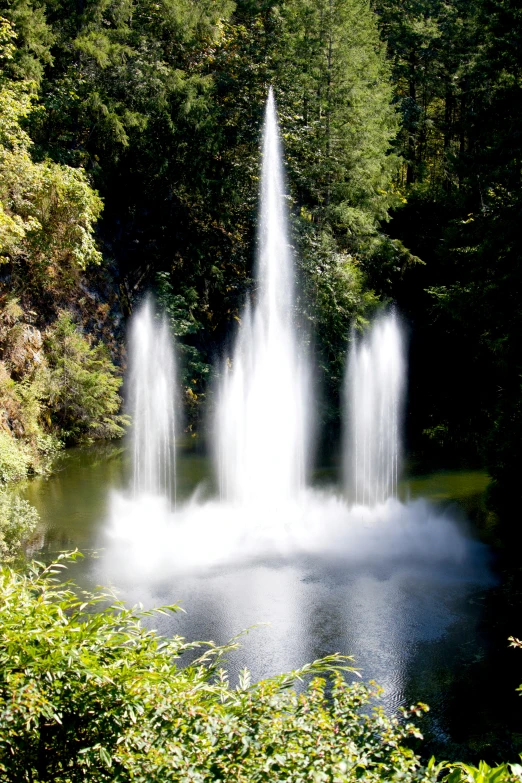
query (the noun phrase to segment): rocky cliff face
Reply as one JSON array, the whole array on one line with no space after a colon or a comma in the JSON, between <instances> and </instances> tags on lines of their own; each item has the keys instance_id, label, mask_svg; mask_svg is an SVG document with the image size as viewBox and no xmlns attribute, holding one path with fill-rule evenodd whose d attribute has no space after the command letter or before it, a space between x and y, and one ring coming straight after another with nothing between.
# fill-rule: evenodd
<instances>
[{"instance_id":1,"label":"rocky cliff face","mask_svg":"<svg viewBox=\"0 0 522 783\"><path fill-rule=\"evenodd\" d=\"M43 353L43 339L41 330L28 321L32 316L25 313L15 297L0 302L0 428L19 439L29 436L30 426L27 413L24 409L24 395L21 390L27 391L28 387L34 380L37 373L42 370L45 364Z\"/></svg>"}]
</instances>

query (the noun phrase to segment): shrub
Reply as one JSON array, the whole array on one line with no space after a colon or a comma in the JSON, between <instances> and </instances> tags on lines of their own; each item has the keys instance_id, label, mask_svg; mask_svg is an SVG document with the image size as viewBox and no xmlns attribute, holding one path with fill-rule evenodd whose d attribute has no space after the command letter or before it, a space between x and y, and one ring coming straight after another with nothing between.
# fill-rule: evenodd
<instances>
[{"instance_id":1,"label":"shrub","mask_svg":"<svg viewBox=\"0 0 522 783\"><path fill-rule=\"evenodd\" d=\"M38 524L39 518L37 510L27 501L4 491L0 489L0 561L9 562L15 559L20 554L22 545L28 540Z\"/></svg>"},{"instance_id":2,"label":"shrub","mask_svg":"<svg viewBox=\"0 0 522 783\"><path fill-rule=\"evenodd\" d=\"M61 440L73 443L85 439L120 437L127 420L125 416L118 415L121 399L118 393L122 380L118 369L112 362L107 348L102 344L95 344L81 332L69 312L63 310L43 335L30 324L16 297L0 299L0 430L5 433L0 444L0 482L26 477L28 472L36 473L45 472L62 445Z\"/></svg>"},{"instance_id":3,"label":"shrub","mask_svg":"<svg viewBox=\"0 0 522 783\"><path fill-rule=\"evenodd\" d=\"M13 438L8 432L0 430L0 483L23 479L27 476L31 462L31 457L24 445Z\"/></svg>"},{"instance_id":4,"label":"shrub","mask_svg":"<svg viewBox=\"0 0 522 783\"><path fill-rule=\"evenodd\" d=\"M441 768L450 770L444 778L445 783L513 783L520 780L522 769L521 765L511 764L502 764L495 767L490 767L486 762L480 761L478 767L458 762L453 764L447 764L441 765Z\"/></svg>"},{"instance_id":5,"label":"shrub","mask_svg":"<svg viewBox=\"0 0 522 783\"><path fill-rule=\"evenodd\" d=\"M44 346L49 368L46 391L53 427L65 441L76 442L85 438L113 438L122 436L126 417L117 414L122 401L118 393L122 380L115 365L111 361L107 347L100 343L92 345L87 337L80 332L69 312L63 310L56 321L46 332Z\"/></svg>"}]
</instances>

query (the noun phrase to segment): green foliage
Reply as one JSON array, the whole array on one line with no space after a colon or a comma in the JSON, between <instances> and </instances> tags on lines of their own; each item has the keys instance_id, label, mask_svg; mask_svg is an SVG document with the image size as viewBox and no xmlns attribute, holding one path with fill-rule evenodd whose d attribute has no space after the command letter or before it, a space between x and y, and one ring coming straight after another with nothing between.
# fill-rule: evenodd
<instances>
[{"instance_id":1,"label":"green foliage","mask_svg":"<svg viewBox=\"0 0 522 783\"><path fill-rule=\"evenodd\" d=\"M111 360L107 348L102 344L95 344L80 332L70 313L63 311L43 335L31 322L31 317L20 306L17 298L8 298L0 308L0 403L2 407L0 438L0 480L9 481L25 477L29 473L46 472L65 441L71 443L86 438L105 438L120 437L127 418L117 415L122 401L117 393L121 383L120 373Z\"/></svg>"},{"instance_id":2,"label":"green foliage","mask_svg":"<svg viewBox=\"0 0 522 783\"><path fill-rule=\"evenodd\" d=\"M21 124L31 111L33 102L33 82L16 82L4 73L0 81L0 115L2 119L0 135L0 262L10 263L12 277L23 276L25 287L41 298L43 292L50 292L55 296L68 289L87 265L100 262L101 258L93 237L94 224L101 213L102 203L99 197L90 187L83 171L46 160L37 163L32 160L30 153L32 142ZM0 17L0 59L8 63L13 60L13 31L8 21Z\"/></svg>"},{"instance_id":3,"label":"green foliage","mask_svg":"<svg viewBox=\"0 0 522 783\"><path fill-rule=\"evenodd\" d=\"M63 164L87 167L106 204L99 232L108 256L114 260L122 292L130 301L147 286L157 286L183 347L186 399L192 405L203 398L210 359L220 350L243 303L250 279L255 242L260 130L268 83L274 84L280 111L298 244L309 254L329 240L335 258L344 253L362 268L401 267L412 258L392 251L380 225L397 199L392 179L398 163L390 148L398 124L391 102L389 71L372 9L360 0L311 3L306 0L287 0L280 4L211 3L171 2L152 5L147 1L78 4L62 0L48 9L48 23L54 37L52 66L47 66L42 84L42 110L30 115L30 130L39 157L48 155ZM345 335L353 317L363 317L364 297L353 298L353 309L343 311ZM303 274L320 265L325 273L324 254L303 266ZM324 357L334 355L337 345L326 344ZM332 271L331 285L339 287L337 271ZM313 280L304 283L313 291Z\"/></svg>"},{"instance_id":4,"label":"green foliage","mask_svg":"<svg viewBox=\"0 0 522 783\"><path fill-rule=\"evenodd\" d=\"M462 763L437 763L432 758L426 765L408 748L408 739L422 737L409 717L420 717L426 709L425 704L390 718L375 703L380 690L374 684L347 682L342 672L353 672L349 658L334 654L300 669L253 684L247 669L240 673L238 686L232 687L224 668L224 656L238 646L237 639L222 648L210 642L188 643L178 636L165 640L149 627L155 615L178 611L175 605L151 611L128 608L101 590L88 594L70 582L63 582L64 556L74 560L78 555L63 556L49 567L33 563L24 574L5 567L0 575L0 778L7 783L103 783L103 781L317 781L317 783L354 783L356 780L436 783L514 783L517 780L518 765L490 767L482 762L477 768ZM29 508L24 513L35 524ZM28 533L17 532L19 540Z\"/></svg>"},{"instance_id":5,"label":"green foliage","mask_svg":"<svg viewBox=\"0 0 522 783\"><path fill-rule=\"evenodd\" d=\"M10 562L16 559L20 554L22 545L27 542L39 522L39 516L37 510L27 501L12 494L0 489L0 562Z\"/></svg>"},{"instance_id":6,"label":"green foliage","mask_svg":"<svg viewBox=\"0 0 522 783\"><path fill-rule=\"evenodd\" d=\"M126 608L104 592L90 594L56 580L63 563L44 568L34 564L26 576L5 568L0 579L0 765L2 781L74 782L79 781L194 781L231 780L247 783L266 780L327 781L435 781L439 769L434 763L424 770L417 756L403 744L408 738L421 736L409 721L387 717L381 708L369 706L379 690L356 681L349 685L340 674L350 661L336 654L294 672L252 684L248 672L243 670L237 688L232 687L223 668L223 655L237 643L220 648L210 643L187 644L182 638L163 639L141 624L145 617L149 624L155 613ZM183 654L200 647L201 654L192 664L179 668ZM298 694L292 686L310 675L315 679ZM319 675L329 676L329 695ZM176 611L176 607L164 607L158 612ZM420 715L422 706L412 711Z\"/></svg>"},{"instance_id":7,"label":"green foliage","mask_svg":"<svg viewBox=\"0 0 522 783\"><path fill-rule=\"evenodd\" d=\"M496 503L503 495L506 507L521 500L515 465L520 461L521 364L518 338L522 330L520 240L516 230L521 208L520 133L522 97L519 77L521 65L520 7L511 0L455 0L449 3L436 0L379 0L375 3L392 70L396 103L403 119L397 145L404 162L396 186L406 204L393 215L393 227L400 239L426 262L425 268L394 282L392 290L413 326L410 422L414 431L425 431L432 443L414 438L414 445L424 449L438 443L451 459L455 456L484 463L494 479ZM382 292L377 276L370 278Z\"/></svg>"},{"instance_id":8,"label":"green foliage","mask_svg":"<svg viewBox=\"0 0 522 783\"><path fill-rule=\"evenodd\" d=\"M1 251L13 260L20 255L26 255L29 263L39 272L54 277L63 273L63 268L84 269L87 265L100 262L101 258L93 238L93 226L101 211L101 201L88 185L84 173L80 170L46 161L34 164L26 152L13 152L3 151L0 172L4 213L19 225L28 228L15 244L6 242Z\"/></svg>"},{"instance_id":9,"label":"green foliage","mask_svg":"<svg viewBox=\"0 0 522 783\"><path fill-rule=\"evenodd\" d=\"M469 98L468 67L477 45L474 15L475 2L465 2L458 0L448 3L437 0L377 0L375 5L387 45L395 84L396 103L402 117L402 125L399 136L400 150L403 156L399 185L405 199L411 198L412 190L440 196L456 180L452 162L463 146L462 116Z\"/></svg>"},{"instance_id":10,"label":"green foliage","mask_svg":"<svg viewBox=\"0 0 522 783\"><path fill-rule=\"evenodd\" d=\"M53 461L63 446L62 441L55 434L44 431L46 412L43 406L45 395L45 385L40 374L33 382L16 382L1 373L2 368L0 362L0 403L4 409L0 420L3 428L0 432L0 483L20 480L31 474L43 474L49 471Z\"/></svg>"},{"instance_id":11,"label":"green foliage","mask_svg":"<svg viewBox=\"0 0 522 783\"><path fill-rule=\"evenodd\" d=\"M322 0L315 2L288 0L280 7L282 42L275 50L276 63L274 76L277 86L290 178L297 185L300 202L332 227L353 248L366 234L375 232L377 220L386 218L387 209L394 201L390 182L397 163L389 148L397 130L397 119L391 103L392 93L388 69L378 31L376 17L365 0Z\"/></svg>"},{"instance_id":12,"label":"green foliage","mask_svg":"<svg viewBox=\"0 0 522 783\"><path fill-rule=\"evenodd\" d=\"M492 768L486 763L481 761L478 767L462 763L457 763L445 765L451 770L444 778L445 783L515 783L519 778L520 765L501 764Z\"/></svg>"},{"instance_id":13,"label":"green foliage","mask_svg":"<svg viewBox=\"0 0 522 783\"><path fill-rule=\"evenodd\" d=\"M26 315L14 296L0 304L0 405L2 411L0 421L2 432L1 443L2 481L9 481L23 478L29 473L41 473L47 471L53 458L62 446L56 435L46 431L45 390L47 379L47 368L40 331L27 321Z\"/></svg>"},{"instance_id":14,"label":"green foliage","mask_svg":"<svg viewBox=\"0 0 522 783\"><path fill-rule=\"evenodd\" d=\"M345 251L340 250L330 232L324 231L318 233L312 230L303 235L301 243L301 253L298 261L303 282L303 308L306 314L306 323L310 325L312 334L316 337L321 367L324 377L329 380L334 395L338 394L342 382L346 354L347 332L349 325L359 326L366 322L364 317L377 307L378 300L374 293L365 286L365 278L357 259Z\"/></svg>"},{"instance_id":15,"label":"green foliage","mask_svg":"<svg viewBox=\"0 0 522 783\"><path fill-rule=\"evenodd\" d=\"M46 19L46 7L30 0L10 0L10 2L0 2L0 15L5 16L17 34L17 46L12 58L6 65L9 75L14 78L39 82L42 76L44 67L53 63L50 50L54 37Z\"/></svg>"},{"instance_id":16,"label":"green foliage","mask_svg":"<svg viewBox=\"0 0 522 783\"><path fill-rule=\"evenodd\" d=\"M18 441L8 432L0 430L0 482L4 483L6 482L20 480L27 476L32 461L31 456L26 446L22 443Z\"/></svg>"},{"instance_id":17,"label":"green foliage","mask_svg":"<svg viewBox=\"0 0 522 783\"><path fill-rule=\"evenodd\" d=\"M198 317L197 311L198 297L196 290L192 287L184 290L182 294L176 294L168 272L159 272L156 277L158 304L169 320L172 332L178 340L178 345L181 356L182 385L184 389L186 406L188 413L188 426L195 424L200 401L204 398L206 389L210 378L211 366L205 359L205 345L201 338L204 327Z\"/></svg>"},{"instance_id":18,"label":"green foliage","mask_svg":"<svg viewBox=\"0 0 522 783\"><path fill-rule=\"evenodd\" d=\"M113 438L122 436L126 418L117 414L122 401L118 394L122 381L117 369L111 361L107 348L101 343L92 345L88 338L81 333L74 322L71 313L64 311L47 331L45 337L45 351L49 368L46 384L46 391L53 425L65 441L73 442L86 438Z\"/></svg>"}]
</instances>

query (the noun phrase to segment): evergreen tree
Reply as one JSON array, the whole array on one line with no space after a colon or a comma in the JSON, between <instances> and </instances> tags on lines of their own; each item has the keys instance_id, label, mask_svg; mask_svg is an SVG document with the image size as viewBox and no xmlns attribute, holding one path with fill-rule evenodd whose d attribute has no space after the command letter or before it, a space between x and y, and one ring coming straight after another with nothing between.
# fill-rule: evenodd
<instances>
[{"instance_id":1,"label":"evergreen tree","mask_svg":"<svg viewBox=\"0 0 522 783\"><path fill-rule=\"evenodd\" d=\"M260 116L269 83L274 86L282 132L297 247L304 293L299 306L306 320L314 323L320 357L330 393L337 394L351 321L368 313L376 298L365 290L365 278L379 268L381 277L413 260L410 254L381 231L389 208L397 199L392 179L398 163L390 148L397 129L397 119L391 104L392 95L384 49L379 37L376 17L368 4L359 0L313 3L302 0L288 0L280 5L241 3L217 53L217 93L223 116L235 128L237 149L249 165L242 170L257 172Z\"/></svg>"},{"instance_id":2,"label":"evergreen tree","mask_svg":"<svg viewBox=\"0 0 522 783\"><path fill-rule=\"evenodd\" d=\"M64 311L47 332L45 341L46 355L49 366L48 377L45 390L54 428L66 442L73 443L85 438L114 438L122 435L126 417L118 415L121 402L118 392L122 382L116 367L112 363L106 347L102 344L93 345L76 327L70 313Z\"/></svg>"}]
</instances>

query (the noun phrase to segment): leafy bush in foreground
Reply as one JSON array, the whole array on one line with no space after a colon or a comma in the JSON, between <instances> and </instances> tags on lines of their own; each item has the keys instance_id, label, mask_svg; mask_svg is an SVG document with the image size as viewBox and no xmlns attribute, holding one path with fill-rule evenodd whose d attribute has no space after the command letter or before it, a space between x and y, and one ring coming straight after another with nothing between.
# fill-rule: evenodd
<instances>
[{"instance_id":1,"label":"leafy bush in foreground","mask_svg":"<svg viewBox=\"0 0 522 783\"><path fill-rule=\"evenodd\" d=\"M0 779L7 781L136 781L285 780L346 781L362 777L369 780L430 780L434 773L421 771L418 758L400 743L417 730L410 724L402 725L376 709L364 716L360 711L376 690L360 683L347 684L339 672L348 662L340 656L331 656L292 673L251 685L245 671L238 689L231 688L221 664L227 649L208 644L187 644L179 636L166 641L140 623L150 613L126 609L120 602L99 611L92 611L109 598L105 593L86 594L56 581L60 563L45 569L35 564L27 576L5 569L0 582ZM325 697L325 681L315 678L300 695L290 687L305 674L317 675L323 673L332 678L332 696ZM184 669L177 668L181 654L200 645L203 652L197 661ZM156 611L175 611L175 606Z\"/></svg>"},{"instance_id":2,"label":"leafy bush in foreground","mask_svg":"<svg viewBox=\"0 0 522 783\"><path fill-rule=\"evenodd\" d=\"M176 781L237 781L241 783L267 781L343 783L350 781L435 781L444 766L430 762L426 768L403 741L420 733L411 723L386 716L380 708L368 706L377 693L376 687L343 680L342 669L349 670L348 659L335 654L291 673L251 684L247 670L242 673L239 687L232 688L222 667L223 655L235 645L220 648L210 643L187 644L180 636L167 640L142 626L142 618L154 613L125 608L120 602L100 609L112 597L104 593L86 594L71 584L59 583L57 576L64 563L56 563L47 568L34 564L26 576L5 568L0 578L0 780L15 783L133 781L141 783ZM478 777L456 766L452 781L476 780L498 782L511 776L507 767ZM181 654L199 647L202 655L186 668L177 667ZM303 692L297 693L292 686L305 675L315 676ZM326 682L316 675L326 675L331 687L326 695ZM164 607L156 612L176 611L176 607Z\"/></svg>"}]
</instances>

